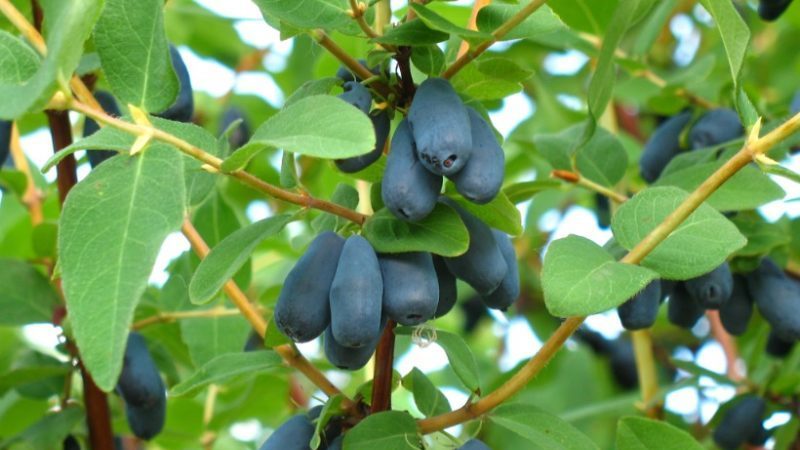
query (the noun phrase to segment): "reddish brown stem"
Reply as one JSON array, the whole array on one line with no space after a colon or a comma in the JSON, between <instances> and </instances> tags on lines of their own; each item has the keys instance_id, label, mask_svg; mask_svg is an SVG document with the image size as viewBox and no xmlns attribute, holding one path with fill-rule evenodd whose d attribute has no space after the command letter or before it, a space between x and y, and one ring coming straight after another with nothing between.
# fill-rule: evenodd
<instances>
[{"instance_id":1,"label":"reddish brown stem","mask_svg":"<svg viewBox=\"0 0 800 450\"><path fill-rule=\"evenodd\" d=\"M409 105L415 92L415 88L410 65L411 47L401 46L394 57L398 64L398 68L400 72L400 80L403 97L403 101L402 104Z\"/></svg>"},{"instance_id":2,"label":"reddish brown stem","mask_svg":"<svg viewBox=\"0 0 800 450\"><path fill-rule=\"evenodd\" d=\"M372 398L371 413L375 413L391 409L391 400L393 367L395 336L394 332L395 324L393 321L389 321L382 335L376 351L375 360L375 365L372 390Z\"/></svg>"},{"instance_id":3,"label":"reddish brown stem","mask_svg":"<svg viewBox=\"0 0 800 450\"><path fill-rule=\"evenodd\" d=\"M83 383L84 401L91 448L95 450L109 449L113 448L113 435L110 417L110 413L106 394L99 389L79 359L79 363ZM55 153L69 146L72 142L71 126L67 111L58 111L48 110L46 111ZM76 162L74 157L70 155L57 164L57 183L60 201L62 206L68 193L77 183ZM43 19L42 10L36 0L32 0L32 5L35 28L41 32ZM72 355L79 355L76 347L70 344Z\"/></svg>"}]
</instances>

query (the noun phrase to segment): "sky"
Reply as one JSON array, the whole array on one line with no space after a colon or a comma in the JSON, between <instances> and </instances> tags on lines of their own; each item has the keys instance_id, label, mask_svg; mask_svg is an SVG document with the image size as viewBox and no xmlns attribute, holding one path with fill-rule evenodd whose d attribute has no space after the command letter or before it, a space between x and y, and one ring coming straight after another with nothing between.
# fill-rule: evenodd
<instances>
[{"instance_id":1,"label":"sky","mask_svg":"<svg viewBox=\"0 0 800 450\"><path fill-rule=\"evenodd\" d=\"M216 97L222 96L232 88L237 92L258 95L275 107L281 107L284 96L267 74L250 72L237 77L231 70L213 61L199 57L186 48L179 48L190 73L194 89ZM291 47L291 41L280 41L278 32L263 23L257 7L249 0L194 0L218 15L236 19L235 28L245 42L259 48L272 48L263 65L272 70L280 70ZM542 337L537 336L524 318L506 317L501 313L494 313L493 333L504 337L507 351L500 360L501 368L506 371L533 355L542 346ZM667 408L692 420L698 416L705 422L713 416L719 403L735 395L731 388L719 386L706 377L701 384L708 386L704 391L705 398L701 399L694 388L685 388L671 393L667 398ZM543 230L552 231L554 239L572 234L582 235L602 245L611 235L610 231L598 228L593 212L580 207L572 207L564 214L553 213L544 217L540 225ZM535 104L521 93L506 98L501 109L491 114L492 122L504 136L522 120L535 111ZM674 56L678 64L685 65L691 61L700 44L700 34L688 16L678 15L670 22L670 30L679 42ZM403 374L415 366L426 372L440 370L446 363L446 358L438 344L415 348L397 359L397 369ZM162 284L166 279L165 269L169 261L190 248L181 234L175 232L165 242L151 277L151 283ZM544 69L554 74L572 74L581 69L589 59L577 50L554 54L545 59ZM53 153L48 133L43 130L23 137L22 144L28 155L40 167ZM705 344L694 359L697 364L718 373L725 374L725 360L720 347L713 341ZM586 323L611 339L621 333L622 329L615 311L589 317ZM788 212L792 217L800 214L800 202L789 203L775 202L760 209L772 221ZM54 332L43 325L28 328L27 336L44 345L53 345ZM443 390L454 408L463 404L467 395L457 387L447 387ZM248 209L250 220L258 220L270 214L265 202L257 202ZM800 198L800 187L779 177L776 181L787 191L787 198ZM245 437L262 432L251 423L241 425L237 433ZM305 354L317 354L320 350L317 341L299 346ZM707 333L708 325L704 318L693 330L699 335ZM674 356L692 358L688 349L679 349ZM575 99L563 98L567 106L582 107ZM83 179L89 171L88 165L79 167L79 177ZM405 0L392 0L393 8L405 6ZM800 158L793 158L790 165L796 169L800 168ZM347 374L334 373L333 378L346 381ZM696 17L708 19L707 12L696 10ZM786 421L786 417L774 417L771 425ZM55 170L45 174L49 180L54 180ZM523 216L527 205L521 206ZM467 0L454 3L472 3Z\"/></svg>"}]
</instances>

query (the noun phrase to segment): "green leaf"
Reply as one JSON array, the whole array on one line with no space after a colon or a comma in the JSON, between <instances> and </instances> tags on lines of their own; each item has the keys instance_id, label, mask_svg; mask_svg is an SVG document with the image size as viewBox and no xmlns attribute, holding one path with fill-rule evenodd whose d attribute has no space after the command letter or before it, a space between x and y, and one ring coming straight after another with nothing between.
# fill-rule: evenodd
<instances>
[{"instance_id":1,"label":"green leaf","mask_svg":"<svg viewBox=\"0 0 800 450\"><path fill-rule=\"evenodd\" d=\"M565 29L565 25L557 15L547 5L543 5L535 12L527 17L500 40L529 39ZM476 22L478 30L488 33L491 33L526 6L531 1L527 0L516 5L496 4L491 4L480 9L477 16Z\"/></svg>"},{"instance_id":2,"label":"green leaf","mask_svg":"<svg viewBox=\"0 0 800 450\"><path fill-rule=\"evenodd\" d=\"M227 354L219 356L208 362L204 366L189 377L173 387L170 391L170 396L181 397L194 395L210 384L222 384L240 376L253 375L277 368L282 366L282 360L278 354L269 350L260 350L251 352Z\"/></svg>"},{"instance_id":3,"label":"green leaf","mask_svg":"<svg viewBox=\"0 0 800 450\"><path fill-rule=\"evenodd\" d=\"M492 37L490 33L467 29L454 24L429 8L417 3L410 3L409 6L426 25L431 28L446 33L458 36L470 42L477 43L490 40Z\"/></svg>"},{"instance_id":4,"label":"green leaf","mask_svg":"<svg viewBox=\"0 0 800 450\"><path fill-rule=\"evenodd\" d=\"M445 64L445 56L441 49L435 45L427 45L425 46L416 46L412 48L411 59L412 63L422 72L429 76L436 76L443 71Z\"/></svg>"},{"instance_id":5,"label":"green leaf","mask_svg":"<svg viewBox=\"0 0 800 450\"><path fill-rule=\"evenodd\" d=\"M617 430L616 449L621 450L701 450L705 448L701 445L688 433L666 422L640 417L625 417L619 421Z\"/></svg>"},{"instance_id":6,"label":"green leaf","mask_svg":"<svg viewBox=\"0 0 800 450\"><path fill-rule=\"evenodd\" d=\"M213 192L211 196L196 209L192 218L192 222L200 235L209 247L213 248L229 235L241 229L243 225L233 207L226 199L221 192ZM246 288L250 283L252 269L249 258L233 278L239 287ZM195 269L200 263L200 258L193 253L189 256Z\"/></svg>"},{"instance_id":7,"label":"green leaf","mask_svg":"<svg viewBox=\"0 0 800 450\"><path fill-rule=\"evenodd\" d=\"M442 347L448 358L449 364L457 376L468 389L472 392L480 392L480 383L479 370L474 356L469 347L460 335L438 330L436 332L436 343ZM394 332L399 335L411 335L414 329L410 327L399 327Z\"/></svg>"},{"instance_id":8,"label":"green leaf","mask_svg":"<svg viewBox=\"0 0 800 450\"><path fill-rule=\"evenodd\" d=\"M48 414L43 417L25 430L11 441L13 443L21 442L21 445L12 445L10 448L22 450L49 450L62 448L64 440L83 419L85 413L82 408L75 406L71 406L60 411Z\"/></svg>"},{"instance_id":9,"label":"green leaf","mask_svg":"<svg viewBox=\"0 0 800 450\"><path fill-rule=\"evenodd\" d=\"M734 216L732 220L739 230L747 238L747 244L736 252L736 256L758 256L768 254L772 249L791 243L791 234L786 222L782 221L771 223L767 221L755 211L743 211Z\"/></svg>"},{"instance_id":10,"label":"green leaf","mask_svg":"<svg viewBox=\"0 0 800 450\"><path fill-rule=\"evenodd\" d=\"M284 107L288 106L306 97L317 95L326 95L330 93L333 87L341 84L341 80L336 77L327 77L319 79L311 80L304 83L285 100Z\"/></svg>"},{"instance_id":11,"label":"green leaf","mask_svg":"<svg viewBox=\"0 0 800 450\"><path fill-rule=\"evenodd\" d=\"M477 100L487 100L500 99L517 92L521 91L522 85L518 82L511 81L498 77L489 76L480 70L477 64L469 64L457 73L451 80L453 87L460 93Z\"/></svg>"},{"instance_id":12,"label":"green leaf","mask_svg":"<svg viewBox=\"0 0 800 450\"><path fill-rule=\"evenodd\" d=\"M555 169L572 170L572 157L574 153L576 139L584 133L585 123L579 123L566 128L559 133L539 134L532 138L537 150L551 165Z\"/></svg>"},{"instance_id":13,"label":"green leaf","mask_svg":"<svg viewBox=\"0 0 800 450\"><path fill-rule=\"evenodd\" d=\"M248 323L241 315L235 316L207 317L180 321L181 334L196 367L200 367L212 360L222 355L241 352L250 330Z\"/></svg>"},{"instance_id":14,"label":"green leaf","mask_svg":"<svg viewBox=\"0 0 800 450\"><path fill-rule=\"evenodd\" d=\"M67 156L81 150L112 150L120 152L128 153L134 142L136 137L131 134L115 128L109 127L103 127L95 133L85 138L80 139L61 150L57 152L46 161L41 170L43 173L48 171L54 167Z\"/></svg>"},{"instance_id":15,"label":"green leaf","mask_svg":"<svg viewBox=\"0 0 800 450\"><path fill-rule=\"evenodd\" d=\"M359 195L357 190L348 184L341 183L337 185L335 190L331 197L331 202L345 207L349 209L355 209L359 202ZM350 222L343 218L323 211L320 215L313 219L311 224L315 231L319 233L323 231L333 231Z\"/></svg>"},{"instance_id":16,"label":"green leaf","mask_svg":"<svg viewBox=\"0 0 800 450\"><path fill-rule=\"evenodd\" d=\"M628 163L627 154L619 140L611 133L600 126L595 132L588 142L576 154L576 166L580 175L605 186L611 187L621 180L625 174Z\"/></svg>"},{"instance_id":17,"label":"green leaf","mask_svg":"<svg viewBox=\"0 0 800 450\"><path fill-rule=\"evenodd\" d=\"M15 369L14 369L0 375L0 394L12 388L19 388L53 379L62 378L71 371L71 368L65 364L58 365L48 364L29 364Z\"/></svg>"},{"instance_id":18,"label":"green leaf","mask_svg":"<svg viewBox=\"0 0 800 450\"><path fill-rule=\"evenodd\" d=\"M0 311L0 325L17 326L40 322L48 322L52 320L54 309L60 304L59 299L46 277L29 264L22 261L10 259L0 259Z\"/></svg>"},{"instance_id":19,"label":"green leaf","mask_svg":"<svg viewBox=\"0 0 800 450\"><path fill-rule=\"evenodd\" d=\"M5 31L0 30L0 81L4 84L22 84L30 78L37 70L41 63L41 59L37 53L21 39Z\"/></svg>"},{"instance_id":20,"label":"green leaf","mask_svg":"<svg viewBox=\"0 0 800 450\"><path fill-rule=\"evenodd\" d=\"M292 215L284 214L265 219L245 227L229 235L216 246L199 265L193 276L189 286L189 293L191 301L196 304L204 304L211 300L224 285L242 266L249 258L254 249L264 240L280 232L286 224L292 220Z\"/></svg>"},{"instance_id":21,"label":"green leaf","mask_svg":"<svg viewBox=\"0 0 800 450\"><path fill-rule=\"evenodd\" d=\"M208 131L192 123L185 123L168 120L152 116L151 121L156 127L184 140L214 156L221 156L222 152L221 143ZM184 164L185 179L187 200L190 207L197 206L205 200L214 188L218 175L202 169L204 162L181 153ZM178 148L172 147L175 152L179 152Z\"/></svg>"},{"instance_id":22,"label":"green leaf","mask_svg":"<svg viewBox=\"0 0 800 450\"><path fill-rule=\"evenodd\" d=\"M553 450L589 450L598 448L589 438L567 422L534 406L517 403L510 403L499 406L488 417L493 424L529 441L531 447Z\"/></svg>"},{"instance_id":23,"label":"green leaf","mask_svg":"<svg viewBox=\"0 0 800 450\"><path fill-rule=\"evenodd\" d=\"M763 172L783 177L796 183L800 183L800 174L786 167L779 165L769 164L765 164L758 162L759 167Z\"/></svg>"},{"instance_id":24,"label":"green leaf","mask_svg":"<svg viewBox=\"0 0 800 450\"><path fill-rule=\"evenodd\" d=\"M707 204L703 204L695 211L646 257L641 264L658 272L665 278L683 280L699 276L709 272L724 262L729 255L746 244L746 240L733 224L721 214ZM617 241L628 250L632 249L683 202L689 196L686 192L674 187L651 187L642 191L621 206L612 218L612 230Z\"/></svg>"},{"instance_id":25,"label":"green leaf","mask_svg":"<svg viewBox=\"0 0 800 450\"><path fill-rule=\"evenodd\" d=\"M421 441L415 421L408 413L399 411L387 411L368 416L347 433L344 438L343 447L349 450L407 450L421 447Z\"/></svg>"},{"instance_id":26,"label":"green leaf","mask_svg":"<svg viewBox=\"0 0 800 450\"><path fill-rule=\"evenodd\" d=\"M571 28L599 36L604 34L619 3L624 3L617 0L608 0L601 2L590 0L549 0L547 3L561 19Z\"/></svg>"},{"instance_id":27,"label":"green leaf","mask_svg":"<svg viewBox=\"0 0 800 450\"><path fill-rule=\"evenodd\" d=\"M391 45L405 45L410 46L433 45L446 40L450 37L448 34L428 27L421 19L415 19L408 22L403 23L398 26L391 28L382 36L372 39L372 42Z\"/></svg>"},{"instance_id":28,"label":"green leaf","mask_svg":"<svg viewBox=\"0 0 800 450\"><path fill-rule=\"evenodd\" d=\"M545 255L541 277L545 303L549 312L556 317L584 316L601 312L617 306L632 297L658 276L656 272L642 267L618 262L604 249L588 239L578 236L572 235L551 243Z\"/></svg>"},{"instance_id":29,"label":"green leaf","mask_svg":"<svg viewBox=\"0 0 800 450\"><path fill-rule=\"evenodd\" d=\"M416 368L414 368L403 378L402 383L405 388L413 393L415 403L420 412L425 416L429 417L450 412L451 410L448 400L423 372Z\"/></svg>"},{"instance_id":30,"label":"green leaf","mask_svg":"<svg viewBox=\"0 0 800 450\"><path fill-rule=\"evenodd\" d=\"M714 19L721 36L728 60L734 85L738 84L740 74L748 48L751 35L750 30L733 4L726 0L701 0L701 3Z\"/></svg>"},{"instance_id":31,"label":"green leaf","mask_svg":"<svg viewBox=\"0 0 800 450\"><path fill-rule=\"evenodd\" d=\"M244 167L249 160L262 151L271 148L322 158L333 159L352 157L369 152L375 147L375 134L370 119L361 111L336 97L325 95L314 95L298 100L274 115L258 128L249 142L230 156L223 164L223 171L232 171Z\"/></svg>"},{"instance_id":32,"label":"green leaf","mask_svg":"<svg viewBox=\"0 0 800 450\"><path fill-rule=\"evenodd\" d=\"M353 20L346 12L349 8L347 0L252 0L259 8L267 21L271 18L276 18L298 28L305 29L321 28L334 29L346 26Z\"/></svg>"},{"instance_id":33,"label":"green leaf","mask_svg":"<svg viewBox=\"0 0 800 450\"><path fill-rule=\"evenodd\" d=\"M381 209L366 220L363 229L363 234L370 242L377 252L388 253L396 253L416 251L425 251L445 256L457 256L466 252L469 242L469 236L465 226L456 211L440 203L426 218L421 221L413 223L403 221L397 218L387 209Z\"/></svg>"},{"instance_id":34,"label":"green leaf","mask_svg":"<svg viewBox=\"0 0 800 450\"><path fill-rule=\"evenodd\" d=\"M185 192L183 180L183 164L180 154L162 145L152 145L135 157L115 157L92 170L88 176L71 190L65 203L59 226L59 259L65 296L75 337L84 363L99 387L105 391L113 389L121 369L126 339L136 305L142 295L162 244L168 234L179 229L183 219L185 203Z\"/></svg>"},{"instance_id":35,"label":"green leaf","mask_svg":"<svg viewBox=\"0 0 800 450\"><path fill-rule=\"evenodd\" d=\"M515 236L522 234L523 230L520 212L502 191L490 202L482 205L476 204L466 199L457 193L452 183L448 182L446 192L453 200L470 213L491 227L502 231L510 235Z\"/></svg>"},{"instance_id":36,"label":"green leaf","mask_svg":"<svg viewBox=\"0 0 800 450\"><path fill-rule=\"evenodd\" d=\"M29 111L42 109L57 90L59 78L68 80L78 65L84 49L83 44L89 36L103 6L103 0L41 0L40 4L48 20L46 37L47 55L33 74L31 70L33 56L29 50L21 51L19 39L13 42L5 32L0 39L0 66L4 67L0 73L5 74L0 81L0 119L14 119ZM24 71L16 77L9 77L5 68L7 63Z\"/></svg>"},{"instance_id":37,"label":"green leaf","mask_svg":"<svg viewBox=\"0 0 800 450\"><path fill-rule=\"evenodd\" d=\"M162 0L106 0L106 4L94 30L94 42L101 60L103 72L117 99L124 104L132 104L148 111L159 112L169 107L174 101L178 93L179 83L172 67L164 25L163 10L164 4Z\"/></svg>"},{"instance_id":38,"label":"green leaf","mask_svg":"<svg viewBox=\"0 0 800 450\"><path fill-rule=\"evenodd\" d=\"M629 27L640 4L640 0L627 0L619 3L614 12L610 24L603 37L602 44L594 74L589 86L588 97L588 105L591 115L596 119L601 117L612 95L616 76L614 69L615 64L614 57L616 50Z\"/></svg>"},{"instance_id":39,"label":"green leaf","mask_svg":"<svg viewBox=\"0 0 800 450\"><path fill-rule=\"evenodd\" d=\"M783 198L785 194L784 190L775 182L755 167L751 166L745 166L715 191L706 202L711 206L722 211L733 211L754 209L769 202ZM693 191L720 167L724 164L724 160L693 165L681 170L672 171L659 178L654 186L674 186L689 192Z\"/></svg>"},{"instance_id":40,"label":"green leaf","mask_svg":"<svg viewBox=\"0 0 800 450\"><path fill-rule=\"evenodd\" d=\"M537 194L543 191L560 188L561 184L560 182L553 180L537 180L535 181L523 182L510 185L503 189L503 192L510 201L515 204L518 204L529 200Z\"/></svg>"}]
</instances>

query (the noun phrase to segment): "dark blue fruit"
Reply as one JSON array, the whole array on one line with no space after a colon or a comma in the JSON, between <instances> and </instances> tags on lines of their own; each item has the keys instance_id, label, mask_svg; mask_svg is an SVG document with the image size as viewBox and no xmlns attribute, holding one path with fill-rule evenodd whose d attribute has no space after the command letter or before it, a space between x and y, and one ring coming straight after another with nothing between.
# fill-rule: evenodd
<instances>
[{"instance_id":1,"label":"dark blue fruit","mask_svg":"<svg viewBox=\"0 0 800 450\"><path fill-rule=\"evenodd\" d=\"M442 184L442 178L428 171L416 158L413 138L407 120L403 120L395 131L391 143L391 150L388 156L382 182L381 197L386 207L398 218L409 221L418 221L423 219L435 208Z\"/></svg>"},{"instance_id":2,"label":"dark blue fruit","mask_svg":"<svg viewBox=\"0 0 800 450\"><path fill-rule=\"evenodd\" d=\"M342 436L338 436L328 445L327 450L342 450L344 437Z\"/></svg>"},{"instance_id":3,"label":"dark blue fruit","mask_svg":"<svg viewBox=\"0 0 800 450\"><path fill-rule=\"evenodd\" d=\"M469 160L473 147L469 115L460 98L447 80L439 78L428 78L418 87L408 114L409 123L413 134L418 156L423 165L432 172L439 175L452 176L461 170Z\"/></svg>"},{"instance_id":4,"label":"dark blue fruit","mask_svg":"<svg viewBox=\"0 0 800 450\"><path fill-rule=\"evenodd\" d=\"M728 263L725 262L710 272L699 277L684 281L688 293L702 306L707 309L719 309L730 297L733 290L733 277Z\"/></svg>"},{"instance_id":5,"label":"dark blue fruit","mask_svg":"<svg viewBox=\"0 0 800 450\"><path fill-rule=\"evenodd\" d=\"M143 440L150 440L161 432L165 423L166 407L166 397L161 397L156 403L139 406L131 403L126 403L125 407L126 411L126 417L130 428L134 435Z\"/></svg>"},{"instance_id":6,"label":"dark blue fruit","mask_svg":"<svg viewBox=\"0 0 800 450\"><path fill-rule=\"evenodd\" d=\"M609 341L599 333L583 326L574 333L575 337L589 346L595 354L602 355L609 354L611 350L611 346L613 343Z\"/></svg>"},{"instance_id":7,"label":"dark blue fruit","mask_svg":"<svg viewBox=\"0 0 800 450\"><path fill-rule=\"evenodd\" d=\"M7 159L10 153L11 132L12 126L12 122L10 121L0 120L0 166L4 166Z\"/></svg>"},{"instance_id":8,"label":"dark blue fruit","mask_svg":"<svg viewBox=\"0 0 800 450\"><path fill-rule=\"evenodd\" d=\"M375 132L376 140L376 147L371 151L365 154L349 158L335 160L335 163L339 170L346 173L354 173L364 169L379 159L384 149L391 127L391 123L387 110L376 110L369 115Z\"/></svg>"},{"instance_id":9,"label":"dark blue fruit","mask_svg":"<svg viewBox=\"0 0 800 450\"><path fill-rule=\"evenodd\" d=\"M99 90L94 93L96 99L106 113L114 117L119 117L121 114L118 104L112 94L106 91ZM108 159L116 155L117 151L107 150L89 150L87 153L90 165L93 168ZM86 116L83 133L84 137L90 136L99 130L100 128L96 121Z\"/></svg>"},{"instance_id":10,"label":"dark blue fruit","mask_svg":"<svg viewBox=\"0 0 800 450\"><path fill-rule=\"evenodd\" d=\"M669 298L668 305L668 319L673 324L686 329L692 328L703 315L705 310L688 292L683 282L677 282L674 286L673 291Z\"/></svg>"},{"instance_id":11,"label":"dark blue fruit","mask_svg":"<svg viewBox=\"0 0 800 450\"><path fill-rule=\"evenodd\" d=\"M343 66L338 69L336 73L336 77L346 82L351 81L355 81L359 82L363 81L360 77L356 76L351 72L349 68ZM375 66L368 69L375 75L381 75L381 70L380 66ZM367 62L363 59L359 59L358 61L363 67L367 67ZM384 76L388 78L389 74L388 71L384 71Z\"/></svg>"},{"instance_id":12,"label":"dark blue fruit","mask_svg":"<svg viewBox=\"0 0 800 450\"><path fill-rule=\"evenodd\" d=\"M746 276L748 289L751 297L755 302L762 315L770 324L775 333L783 339L789 341L800 340L800 289L798 285L787 277L783 271L769 258L764 258L757 269Z\"/></svg>"},{"instance_id":13,"label":"dark blue fruit","mask_svg":"<svg viewBox=\"0 0 800 450\"><path fill-rule=\"evenodd\" d=\"M80 444L77 440L73 435L69 435L64 439L63 444L63 450L81 450L81 448Z\"/></svg>"},{"instance_id":14,"label":"dark blue fruit","mask_svg":"<svg viewBox=\"0 0 800 450\"><path fill-rule=\"evenodd\" d=\"M179 82L179 92L177 98L171 106L162 112L159 113L155 116L170 120L182 122L191 122L194 112L194 104L192 88L190 77L188 71L182 58L176 47L170 45L170 55L173 68Z\"/></svg>"},{"instance_id":15,"label":"dark blue fruit","mask_svg":"<svg viewBox=\"0 0 800 450\"><path fill-rule=\"evenodd\" d=\"M229 136L229 143L231 150L236 150L248 142L251 135L251 130L245 115L239 108L233 107L229 107L222 114L218 131L221 134L227 130L232 124L238 120L242 120L237 127L233 130Z\"/></svg>"},{"instance_id":16,"label":"dark blue fruit","mask_svg":"<svg viewBox=\"0 0 800 450\"><path fill-rule=\"evenodd\" d=\"M334 232L324 232L313 240L306 251L286 277L274 310L274 320L280 331L296 342L307 342L319 336L328 326L330 322L329 294L341 252L345 241Z\"/></svg>"},{"instance_id":17,"label":"dark blue fruit","mask_svg":"<svg viewBox=\"0 0 800 450\"><path fill-rule=\"evenodd\" d=\"M746 395L726 411L713 434L713 438L717 445L724 449L729 449L733 450L738 448L750 438L757 435L762 427L762 420L766 407L764 400L754 395Z\"/></svg>"},{"instance_id":18,"label":"dark blue fruit","mask_svg":"<svg viewBox=\"0 0 800 450\"><path fill-rule=\"evenodd\" d=\"M767 441L771 436L771 431L763 427L763 424L760 423L759 429L752 435L747 439L747 443L753 446L759 447L763 447Z\"/></svg>"},{"instance_id":19,"label":"dark blue fruit","mask_svg":"<svg viewBox=\"0 0 800 450\"><path fill-rule=\"evenodd\" d=\"M513 245L509 236L505 233L495 229L491 230L508 269L506 274L499 286L494 291L489 294L481 296L487 307L504 311L516 301L520 294L520 283L518 265L516 256Z\"/></svg>"},{"instance_id":20,"label":"dark blue fruit","mask_svg":"<svg viewBox=\"0 0 800 450\"><path fill-rule=\"evenodd\" d=\"M743 136L744 130L738 115L734 110L726 108L718 108L707 112L695 123L689 133L689 144L692 150L702 148L711 147Z\"/></svg>"},{"instance_id":21,"label":"dark blue fruit","mask_svg":"<svg viewBox=\"0 0 800 450\"><path fill-rule=\"evenodd\" d=\"M790 354L794 346L795 342L794 340L786 340L782 338L773 330L770 330L766 347L766 352L771 355L776 357L783 358Z\"/></svg>"},{"instance_id":22,"label":"dark blue fruit","mask_svg":"<svg viewBox=\"0 0 800 450\"><path fill-rule=\"evenodd\" d=\"M333 335L330 327L326 329L323 339L324 352L326 357L330 363L339 368L345 370L356 370L362 368L369 360L374 352L380 340L380 336L385 325L385 320L382 320L380 331L374 340L359 348L353 348L344 346L337 343Z\"/></svg>"},{"instance_id":23,"label":"dark blue fruit","mask_svg":"<svg viewBox=\"0 0 800 450\"><path fill-rule=\"evenodd\" d=\"M370 91L364 86L357 82L346 82L343 86L344 92L338 96L341 99L362 111L366 114L368 114L370 110L372 101Z\"/></svg>"},{"instance_id":24,"label":"dark blue fruit","mask_svg":"<svg viewBox=\"0 0 800 450\"><path fill-rule=\"evenodd\" d=\"M619 386L625 389L635 389L638 385L638 375L633 346L630 340L621 337L611 342L609 349L609 357L613 377Z\"/></svg>"},{"instance_id":25,"label":"dark blue fruit","mask_svg":"<svg viewBox=\"0 0 800 450\"><path fill-rule=\"evenodd\" d=\"M602 228L609 228L611 223L611 216L610 203L608 197L599 193L594 195L595 203L595 210L598 226Z\"/></svg>"},{"instance_id":26,"label":"dark blue fruit","mask_svg":"<svg viewBox=\"0 0 800 450\"><path fill-rule=\"evenodd\" d=\"M463 313L464 319L463 327L462 328L465 334L469 334L473 332L484 318L490 318L487 309L483 301L477 296L473 296L458 304Z\"/></svg>"},{"instance_id":27,"label":"dark blue fruit","mask_svg":"<svg viewBox=\"0 0 800 450\"><path fill-rule=\"evenodd\" d=\"M733 289L729 300L720 306L719 311L721 322L727 332L733 335L741 335L747 330L747 326L752 315L753 306L753 302L748 291L745 278L741 275L737 274L733 276Z\"/></svg>"},{"instance_id":28,"label":"dark blue fruit","mask_svg":"<svg viewBox=\"0 0 800 450\"><path fill-rule=\"evenodd\" d=\"M491 450L491 448L481 441L477 439L473 438L468 441L463 445L456 450Z\"/></svg>"},{"instance_id":29,"label":"dark blue fruit","mask_svg":"<svg viewBox=\"0 0 800 450\"><path fill-rule=\"evenodd\" d=\"M657 316L661 298L661 287L660 280L656 280L651 282L640 292L617 308L618 315L624 328L630 330L637 330L651 327L655 322Z\"/></svg>"},{"instance_id":30,"label":"dark blue fruit","mask_svg":"<svg viewBox=\"0 0 800 450\"><path fill-rule=\"evenodd\" d=\"M669 296L671 296L675 288L675 285L679 282L672 280L661 279L661 300L662 304Z\"/></svg>"},{"instance_id":31,"label":"dark blue fruit","mask_svg":"<svg viewBox=\"0 0 800 450\"><path fill-rule=\"evenodd\" d=\"M434 317L440 317L448 313L453 307L457 300L457 289L455 276L449 271L443 258L438 255L432 255L435 270L437 277L439 289L439 298Z\"/></svg>"},{"instance_id":32,"label":"dark blue fruit","mask_svg":"<svg viewBox=\"0 0 800 450\"><path fill-rule=\"evenodd\" d=\"M505 159L502 147L498 144L491 127L478 112L466 106L470 121L472 140L472 152L469 160L460 171L451 177L456 189L466 198L475 203L484 204L493 200L501 189L504 177Z\"/></svg>"},{"instance_id":33,"label":"dark blue fruit","mask_svg":"<svg viewBox=\"0 0 800 450\"><path fill-rule=\"evenodd\" d=\"M670 161L682 151L680 143L680 136L686 126L692 118L692 113L689 111L685 111L670 118L658 126L645 144L639 163L641 176L646 182L651 183L655 181Z\"/></svg>"},{"instance_id":34,"label":"dark blue fruit","mask_svg":"<svg viewBox=\"0 0 800 450\"><path fill-rule=\"evenodd\" d=\"M330 293L331 329L336 342L346 347L357 348L365 346L374 341L380 334L380 329L383 289L383 282L377 257L371 244L362 236L354 235L346 240L341 253L331 287Z\"/></svg>"},{"instance_id":35,"label":"dark blue fruit","mask_svg":"<svg viewBox=\"0 0 800 450\"><path fill-rule=\"evenodd\" d=\"M243 349L244 352L256 351L265 349L264 339L259 334L254 331L256 330L252 330L248 336L247 340Z\"/></svg>"},{"instance_id":36,"label":"dark blue fruit","mask_svg":"<svg viewBox=\"0 0 800 450\"><path fill-rule=\"evenodd\" d=\"M793 0L761 0L759 4L758 11L759 16L764 20L769 21L773 21L780 17L790 5Z\"/></svg>"},{"instance_id":37,"label":"dark blue fruit","mask_svg":"<svg viewBox=\"0 0 800 450\"><path fill-rule=\"evenodd\" d=\"M294 416L285 422L271 434L267 440L261 445L260 450L310 450L310 442L315 432L315 427L305 414L300 414Z\"/></svg>"},{"instance_id":38,"label":"dark blue fruit","mask_svg":"<svg viewBox=\"0 0 800 450\"><path fill-rule=\"evenodd\" d=\"M409 253L381 254L378 258L383 279L383 306L385 314L391 319L400 324L412 326L422 323L433 317L436 310L439 298L439 290L437 277L431 254L423 252L407 252Z\"/></svg>"},{"instance_id":39,"label":"dark blue fruit","mask_svg":"<svg viewBox=\"0 0 800 450\"><path fill-rule=\"evenodd\" d=\"M508 272L508 267L498 246L491 229L479 219L469 213L447 197L442 197L441 201L454 209L458 212L468 231L470 240L468 250L463 254L459 256L445 259L448 268L456 277L465 281L481 295L491 294L501 283Z\"/></svg>"},{"instance_id":40,"label":"dark blue fruit","mask_svg":"<svg viewBox=\"0 0 800 450\"><path fill-rule=\"evenodd\" d=\"M132 331L128 337L123 361L123 365L117 385L116 390L120 394L127 404L139 407L145 407L158 404L165 399L165 387L158 370L152 358L142 335Z\"/></svg>"}]
</instances>

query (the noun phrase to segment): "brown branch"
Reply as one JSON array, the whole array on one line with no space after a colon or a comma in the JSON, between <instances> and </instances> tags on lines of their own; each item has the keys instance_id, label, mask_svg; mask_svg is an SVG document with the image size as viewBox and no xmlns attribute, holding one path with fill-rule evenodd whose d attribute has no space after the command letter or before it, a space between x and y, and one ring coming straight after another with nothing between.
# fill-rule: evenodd
<instances>
[{"instance_id":1,"label":"brown branch","mask_svg":"<svg viewBox=\"0 0 800 450\"><path fill-rule=\"evenodd\" d=\"M375 355L375 364L372 391L372 396L371 413L375 413L391 409L391 399L394 353L395 335L394 333L395 323L390 320L387 324L381 337Z\"/></svg>"},{"instance_id":2,"label":"brown branch","mask_svg":"<svg viewBox=\"0 0 800 450\"><path fill-rule=\"evenodd\" d=\"M392 94L396 94L393 90L367 68L362 65L331 39L325 31L318 29L311 31L311 35L317 42L357 76L363 80L371 80L368 84L379 94L386 99L389 99Z\"/></svg>"},{"instance_id":3,"label":"brown branch","mask_svg":"<svg viewBox=\"0 0 800 450\"><path fill-rule=\"evenodd\" d=\"M739 371L737 366L739 357L736 342L724 328L720 319L719 311L715 310L709 310L705 312L709 321L712 335L722 348L726 359L726 375L733 381L738 382L743 380L744 376Z\"/></svg>"}]
</instances>

